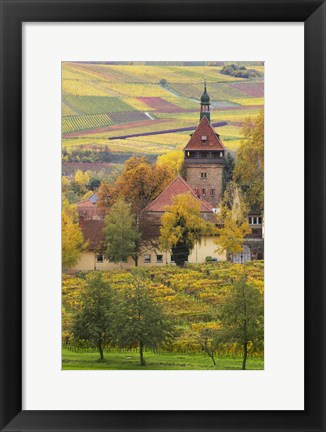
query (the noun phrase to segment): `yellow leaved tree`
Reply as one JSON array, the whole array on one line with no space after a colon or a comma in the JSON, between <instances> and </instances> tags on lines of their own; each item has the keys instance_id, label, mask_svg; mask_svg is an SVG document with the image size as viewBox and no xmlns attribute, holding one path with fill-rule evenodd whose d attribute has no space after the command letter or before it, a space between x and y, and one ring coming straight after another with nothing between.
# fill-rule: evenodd
<instances>
[{"instance_id":1,"label":"yellow leaved tree","mask_svg":"<svg viewBox=\"0 0 326 432\"><path fill-rule=\"evenodd\" d=\"M74 177L74 181L79 185L82 186L84 186L89 183L90 179L90 178L87 172L84 172L80 170L77 170Z\"/></svg>"},{"instance_id":2,"label":"yellow leaved tree","mask_svg":"<svg viewBox=\"0 0 326 432\"><path fill-rule=\"evenodd\" d=\"M214 225L204 220L200 214L200 202L193 196L189 193L176 195L173 199L173 204L165 207L161 222L160 235L159 243L162 250L172 252L172 260L178 265L183 266L187 259L196 242L200 240L202 236L207 235L213 232Z\"/></svg>"},{"instance_id":3,"label":"yellow leaved tree","mask_svg":"<svg viewBox=\"0 0 326 432\"><path fill-rule=\"evenodd\" d=\"M78 222L78 216L77 211L75 206L71 204L64 198L62 208L62 266L63 270L67 270L77 263L79 259L82 252L87 245L84 241L83 235Z\"/></svg>"},{"instance_id":4,"label":"yellow leaved tree","mask_svg":"<svg viewBox=\"0 0 326 432\"><path fill-rule=\"evenodd\" d=\"M249 206L258 206L263 212L264 204L264 112L262 111L253 123L249 118L245 123L243 129L244 138L238 152L233 177L236 182L245 190L245 199Z\"/></svg>"},{"instance_id":5,"label":"yellow leaved tree","mask_svg":"<svg viewBox=\"0 0 326 432\"><path fill-rule=\"evenodd\" d=\"M234 182L230 182L225 192L219 208L218 222L223 226L217 229L218 238L217 236L218 252L227 252L229 258L243 251L243 245L245 237L251 232L247 219L247 207L243 199L238 187Z\"/></svg>"},{"instance_id":6,"label":"yellow leaved tree","mask_svg":"<svg viewBox=\"0 0 326 432\"><path fill-rule=\"evenodd\" d=\"M181 150L174 150L162 155L157 158L157 166L166 166L173 170L174 174L176 175L180 174L184 158L183 151Z\"/></svg>"}]
</instances>

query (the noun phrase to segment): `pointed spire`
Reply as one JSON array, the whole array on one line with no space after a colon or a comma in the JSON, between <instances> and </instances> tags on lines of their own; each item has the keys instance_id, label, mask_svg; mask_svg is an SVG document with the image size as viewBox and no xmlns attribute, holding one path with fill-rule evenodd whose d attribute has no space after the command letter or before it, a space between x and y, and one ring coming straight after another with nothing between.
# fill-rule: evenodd
<instances>
[{"instance_id":1,"label":"pointed spire","mask_svg":"<svg viewBox=\"0 0 326 432\"><path fill-rule=\"evenodd\" d=\"M206 78L205 76L204 83L204 91L201 97L201 103L200 120L205 116L206 116L210 123L210 98L207 92Z\"/></svg>"},{"instance_id":2,"label":"pointed spire","mask_svg":"<svg viewBox=\"0 0 326 432\"><path fill-rule=\"evenodd\" d=\"M201 104L209 105L210 103L210 98L207 92L207 90L206 77L204 80L204 91L201 97Z\"/></svg>"}]
</instances>

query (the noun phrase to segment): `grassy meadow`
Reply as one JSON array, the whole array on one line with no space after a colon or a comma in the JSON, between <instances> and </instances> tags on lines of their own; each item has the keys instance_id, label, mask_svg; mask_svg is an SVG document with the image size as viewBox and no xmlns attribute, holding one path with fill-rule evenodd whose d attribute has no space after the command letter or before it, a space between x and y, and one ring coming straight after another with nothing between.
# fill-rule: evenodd
<instances>
[{"instance_id":1,"label":"grassy meadow","mask_svg":"<svg viewBox=\"0 0 326 432\"><path fill-rule=\"evenodd\" d=\"M183 370L241 370L242 358L238 357L225 356L216 358L216 363L215 367L208 356L200 353L192 354L182 353L154 353L151 351L145 351L146 366L140 366L139 361L139 355L137 350L129 351L121 351L115 350L105 352L105 356L104 361L100 361L98 352L94 350L74 350L63 348L62 353L62 370ZM249 358L247 362L247 370L264 370L263 358Z\"/></svg>"}]
</instances>

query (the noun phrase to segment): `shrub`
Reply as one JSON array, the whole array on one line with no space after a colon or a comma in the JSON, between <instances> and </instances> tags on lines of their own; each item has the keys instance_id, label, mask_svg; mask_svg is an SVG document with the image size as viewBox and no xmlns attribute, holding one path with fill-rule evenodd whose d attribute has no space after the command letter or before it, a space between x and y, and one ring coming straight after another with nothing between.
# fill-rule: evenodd
<instances>
[{"instance_id":1,"label":"shrub","mask_svg":"<svg viewBox=\"0 0 326 432\"><path fill-rule=\"evenodd\" d=\"M251 78L255 78L260 76L260 73L254 69L248 69L244 66L242 66L238 67L237 65L233 64L225 66L220 70L220 74L229 75L238 78L247 78L245 79Z\"/></svg>"}]
</instances>

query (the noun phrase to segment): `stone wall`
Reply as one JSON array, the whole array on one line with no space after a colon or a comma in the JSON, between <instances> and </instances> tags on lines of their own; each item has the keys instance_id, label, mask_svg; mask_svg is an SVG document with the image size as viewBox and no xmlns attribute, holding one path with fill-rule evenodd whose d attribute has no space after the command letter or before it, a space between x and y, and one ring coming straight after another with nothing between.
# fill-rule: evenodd
<instances>
[{"instance_id":1,"label":"stone wall","mask_svg":"<svg viewBox=\"0 0 326 432\"><path fill-rule=\"evenodd\" d=\"M199 194L201 198L204 198L208 201L214 204L218 204L222 198L223 178L223 172L224 166L220 164L192 164L188 162L185 166L186 170L186 178L187 182L194 188L198 189ZM215 191L215 195L211 195L211 191L213 188ZM202 173L206 173L206 177L202 178ZM203 195L202 190L205 189L205 195Z\"/></svg>"}]
</instances>

